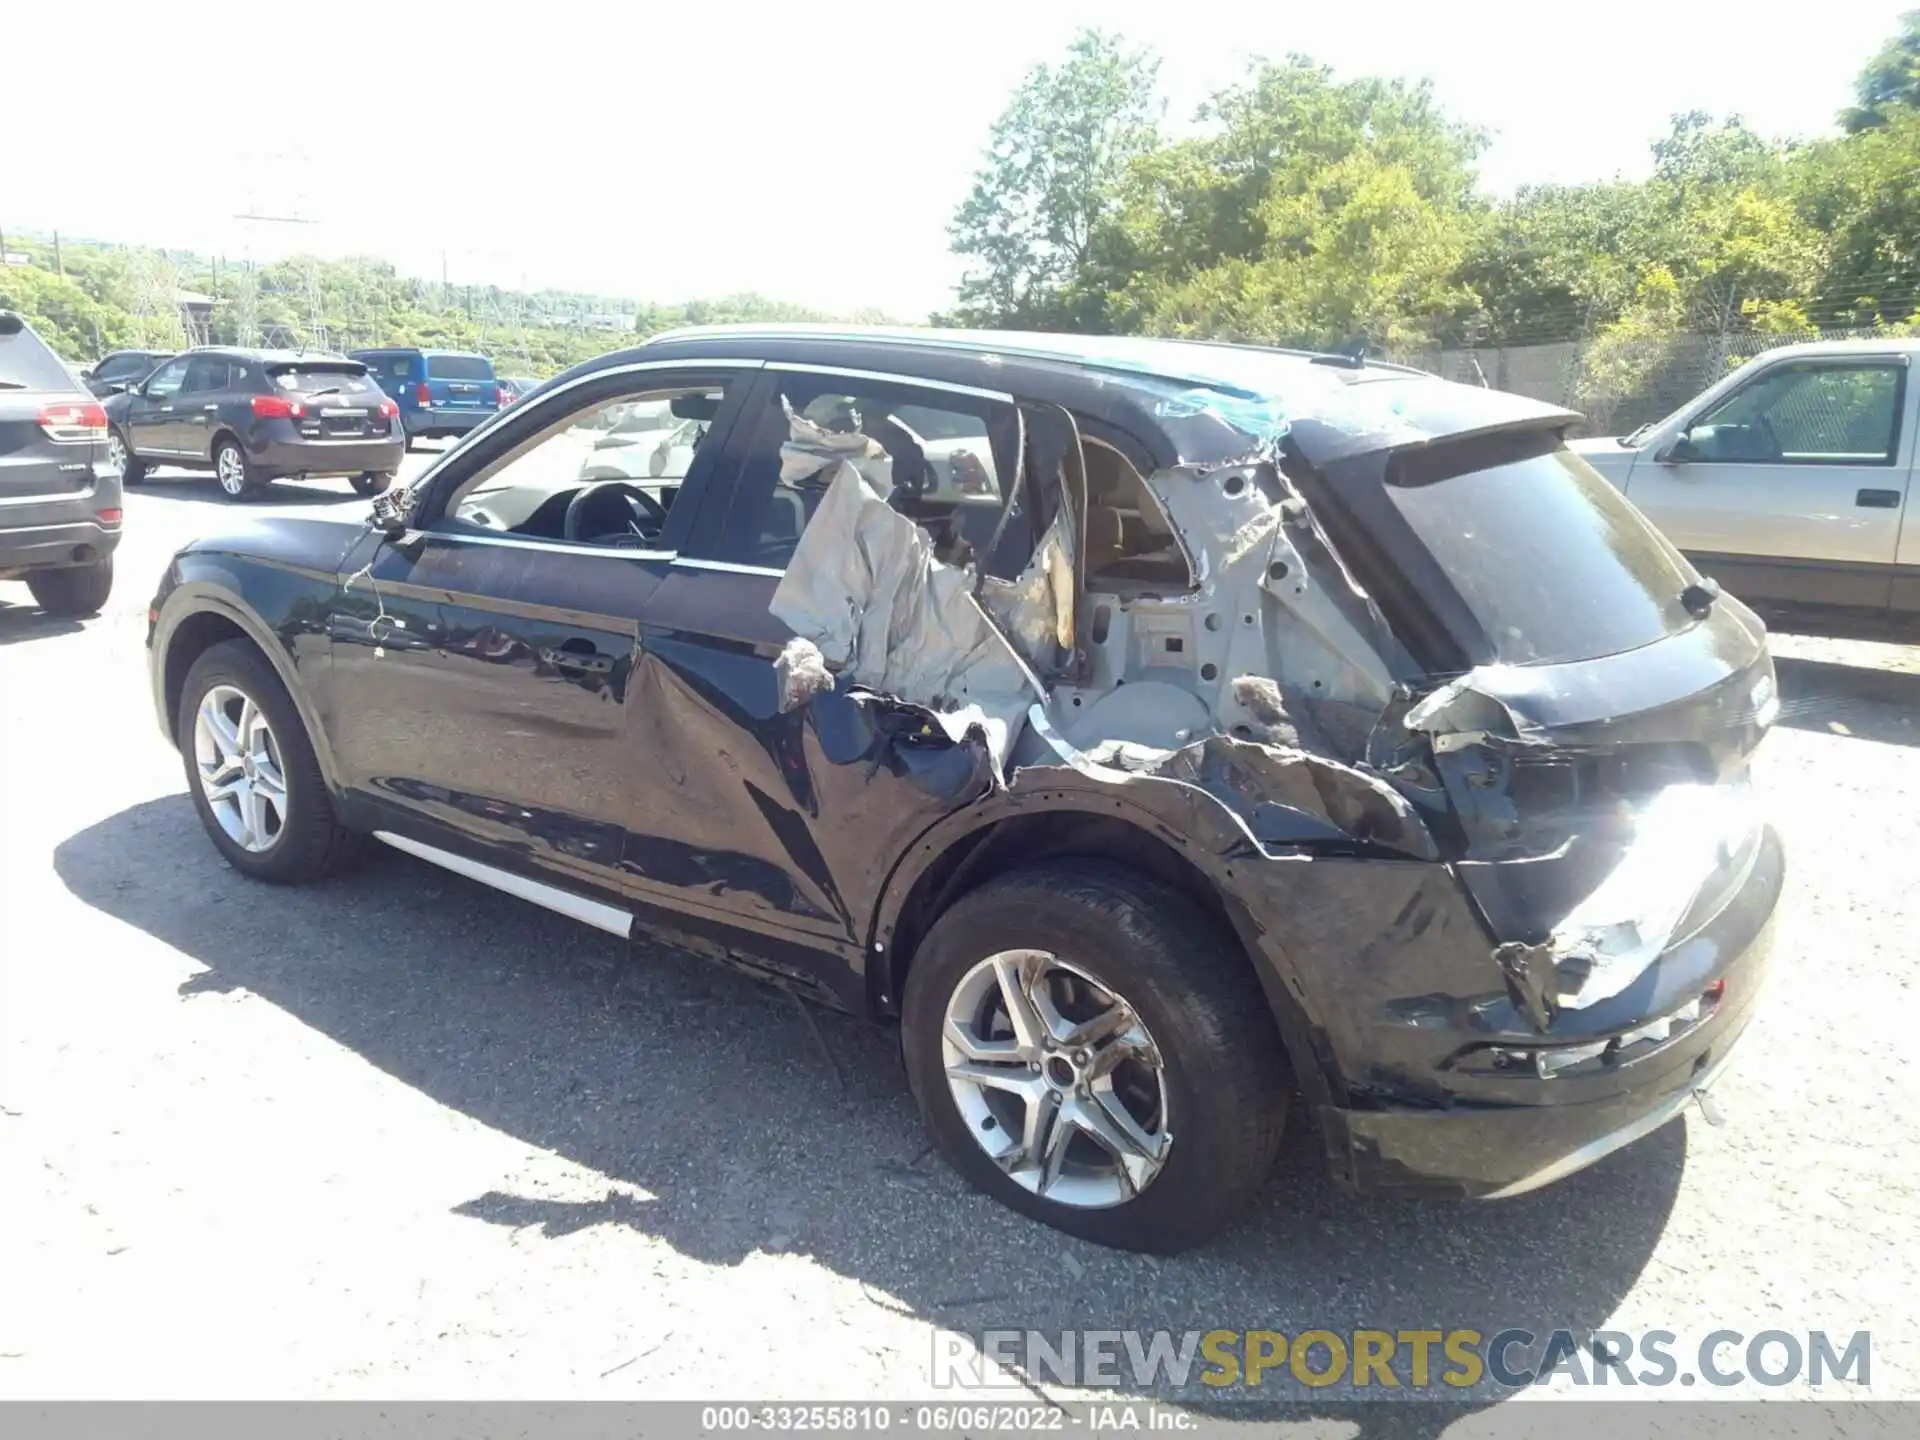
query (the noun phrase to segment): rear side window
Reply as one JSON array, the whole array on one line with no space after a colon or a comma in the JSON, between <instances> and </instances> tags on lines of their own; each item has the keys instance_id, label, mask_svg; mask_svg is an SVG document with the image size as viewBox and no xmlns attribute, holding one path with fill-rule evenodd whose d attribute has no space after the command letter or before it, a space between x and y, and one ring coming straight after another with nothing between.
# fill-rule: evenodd
<instances>
[{"instance_id":1,"label":"rear side window","mask_svg":"<svg viewBox=\"0 0 1920 1440\"><path fill-rule=\"evenodd\" d=\"M73 391L76 387L75 379L55 354L29 329L22 325L18 331L10 334L0 328L0 388L63 391Z\"/></svg>"},{"instance_id":2,"label":"rear side window","mask_svg":"<svg viewBox=\"0 0 1920 1440\"><path fill-rule=\"evenodd\" d=\"M268 372L272 381L279 390L304 394L338 393L344 395L365 395L378 389L370 376L358 366L313 364L274 367Z\"/></svg>"},{"instance_id":3,"label":"rear side window","mask_svg":"<svg viewBox=\"0 0 1920 1440\"><path fill-rule=\"evenodd\" d=\"M1443 449L1390 469L1385 491L1389 502L1441 568L1485 636L1456 636L1477 659L1517 665L1556 663L1596 658L1653 643L1692 624L1679 597L1693 579L1680 557L1606 479L1556 440L1532 440L1452 452L1471 456L1477 468L1456 470Z\"/></svg>"},{"instance_id":4,"label":"rear side window","mask_svg":"<svg viewBox=\"0 0 1920 1440\"><path fill-rule=\"evenodd\" d=\"M466 381L490 381L494 379L494 372L490 361L481 356L446 354L427 355L427 373L431 378Z\"/></svg>"}]
</instances>

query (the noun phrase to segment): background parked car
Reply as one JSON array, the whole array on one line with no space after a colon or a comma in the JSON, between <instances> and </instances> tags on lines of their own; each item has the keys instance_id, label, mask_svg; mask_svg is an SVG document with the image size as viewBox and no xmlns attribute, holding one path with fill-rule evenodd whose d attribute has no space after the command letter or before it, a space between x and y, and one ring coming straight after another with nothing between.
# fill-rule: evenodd
<instances>
[{"instance_id":1,"label":"background parked car","mask_svg":"<svg viewBox=\"0 0 1920 1440\"><path fill-rule=\"evenodd\" d=\"M107 420L100 402L80 388L69 369L18 314L0 310L0 579L23 579L40 607L59 616L96 612L107 600L112 584L112 554L121 537L121 475L109 458Z\"/></svg>"},{"instance_id":2,"label":"background parked car","mask_svg":"<svg viewBox=\"0 0 1920 1440\"><path fill-rule=\"evenodd\" d=\"M1628 496L1702 572L1770 619L1837 634L1920 630L1920 511L1911 480L1920 425L1920 391L1910 374L1920 340L1847 340L1787 346L1763 353L1664 419L1624 437L1582 440L1574 448Z\"/></svg>"},{"instance_id":3,"label":"background parked car","mask_svg":"<svg viewBox=\"0 0 1920 1440\"><path fill-rule=\"evenodd\" d=\"M520 377L501 377L499 383L501 388L505 393L504 404L519 400L538 386L542 382L532 377L518 376Z\"/></svg>"},{"instance_id":4,"label":"background parked car","mask_svg":"<svg viewBox=\"0 0 1920 1440\"><path fill-rule=\"evenodd\" d=\"M323 353L207 348L185 352L168 361L133 389L111 396L105 403L111 459L129 485L143 482L151 465L162 464L212 471L228 499L249 499L274 480L292 477L350 476L358 493L372 495L387 488L405 452L396 403L382 393L360 361Z\"/></svg>"},{"instance_id":5,"label":"background parked car","mask_svg":"<svg viewBox=\"0 0 1920 1440\"><path fill-rule=\"evenodd\" d=\"M382 388L397 404L409 449L414 439L465 435L510 401L488 358L479 354L400 347L387 347L350 351L351 358L364 362Z\"/></svg>"},{"instance_id":6,"label":"background parked car","mask_svg":"<svg viewBox=\"0 0 1920 1440\"><path fill-rule=\"evenodd\" d=\"M81 373L92 394L103 397L131 388L176 352L169 350L128 349L109 352L95 364Z\"/></svg>"}]
</instances>

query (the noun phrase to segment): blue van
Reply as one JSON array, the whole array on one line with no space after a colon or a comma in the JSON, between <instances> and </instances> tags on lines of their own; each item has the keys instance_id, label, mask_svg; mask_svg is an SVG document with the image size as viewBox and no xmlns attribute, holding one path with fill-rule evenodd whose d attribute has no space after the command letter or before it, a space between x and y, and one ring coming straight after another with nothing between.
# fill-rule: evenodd
<instances>
[{"instance_id":1,"label":"blue van","mask_svg":"<svg viewBox=\"0 0 1920 1440\"><path fill-rule=\"evenodd\" d=\"M507 402L489 359L477 354L404 347L357 349L349 355L367 365L384 391L397 403L409 447L416 438L464 435L497 412Z\"/></svg>"}]
</instances>

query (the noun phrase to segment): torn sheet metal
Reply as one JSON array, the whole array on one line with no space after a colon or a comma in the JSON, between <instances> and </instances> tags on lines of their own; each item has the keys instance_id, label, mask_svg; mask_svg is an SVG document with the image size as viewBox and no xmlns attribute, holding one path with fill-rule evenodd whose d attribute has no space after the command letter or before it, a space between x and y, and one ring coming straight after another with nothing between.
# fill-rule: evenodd
<instances>
[{"instance_id":1,"label":"torn sheet metal","mask_svg":"<svg viewBox=\"0 0 1920 1440\"><path fill-rule=\"evenodd\" d=\"M882 447L865 435L832 433L788 409L791 437L783 448L780 483L796 488L825 489L769 605L772 613L819 650L827 666L846 673L853 684L929 708L957 741L978 723L997 762L1003 760L1028 705L1046 696L1037 679L994 626L973 595L970 574L937 561L928 532L887 504L892 491L890 460Z\"/></svg>"},{"instance_id":2,"label":"torn sheet metal","mask_svg":"<svg viewBox=\"0 0 1920 1440\"><path fill-rule=\"evenodd\" d=\"M1089 777L1120 785L1149 778L1185 784L1205 791L1234 815L1249 840L1264 846L1335 842L1375 845L1427 861L1439 858L1438 846L1414 807L1388 783L1324 756L1212 735L1172 750L1121 740L1106 740L1084 750L1059 733L1037 705L1029 714L1029 725L1060 762Z\"/></svg>"}]
</instances>

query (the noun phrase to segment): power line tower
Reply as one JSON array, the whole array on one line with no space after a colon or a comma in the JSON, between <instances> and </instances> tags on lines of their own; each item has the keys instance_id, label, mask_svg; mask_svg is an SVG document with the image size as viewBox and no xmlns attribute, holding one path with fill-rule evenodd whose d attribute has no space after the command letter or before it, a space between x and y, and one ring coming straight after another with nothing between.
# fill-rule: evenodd
<instances>
[{"instance_id":1,"label":"power line tower","mask_svg":"<svg viewBox=\"0 0 1920 1440\"><path fill-rule=\"evenodd\" d=\"M174 264L164 253L155 251L134 251L129 262L129 279L132 292L132 310L142 336L151 343L182 346L186 337L180 307L180 280Z\"/></svg>"},{"instance_id":2,"label":"power line tower","mask_svg":"<svg viewBox=\"0 0 1920 1440\"><path fill-rule=\"evenodd\" d=\"M517 367L515 373L528 374L535 368L527 336L521 298L517 295L503 295L491 287L485 297L478 317L481 348L489 351L496 357L496 369L500 355L508 356ZM498 341L490 338L498 331Z\"/></svg>"}]
</instances>

